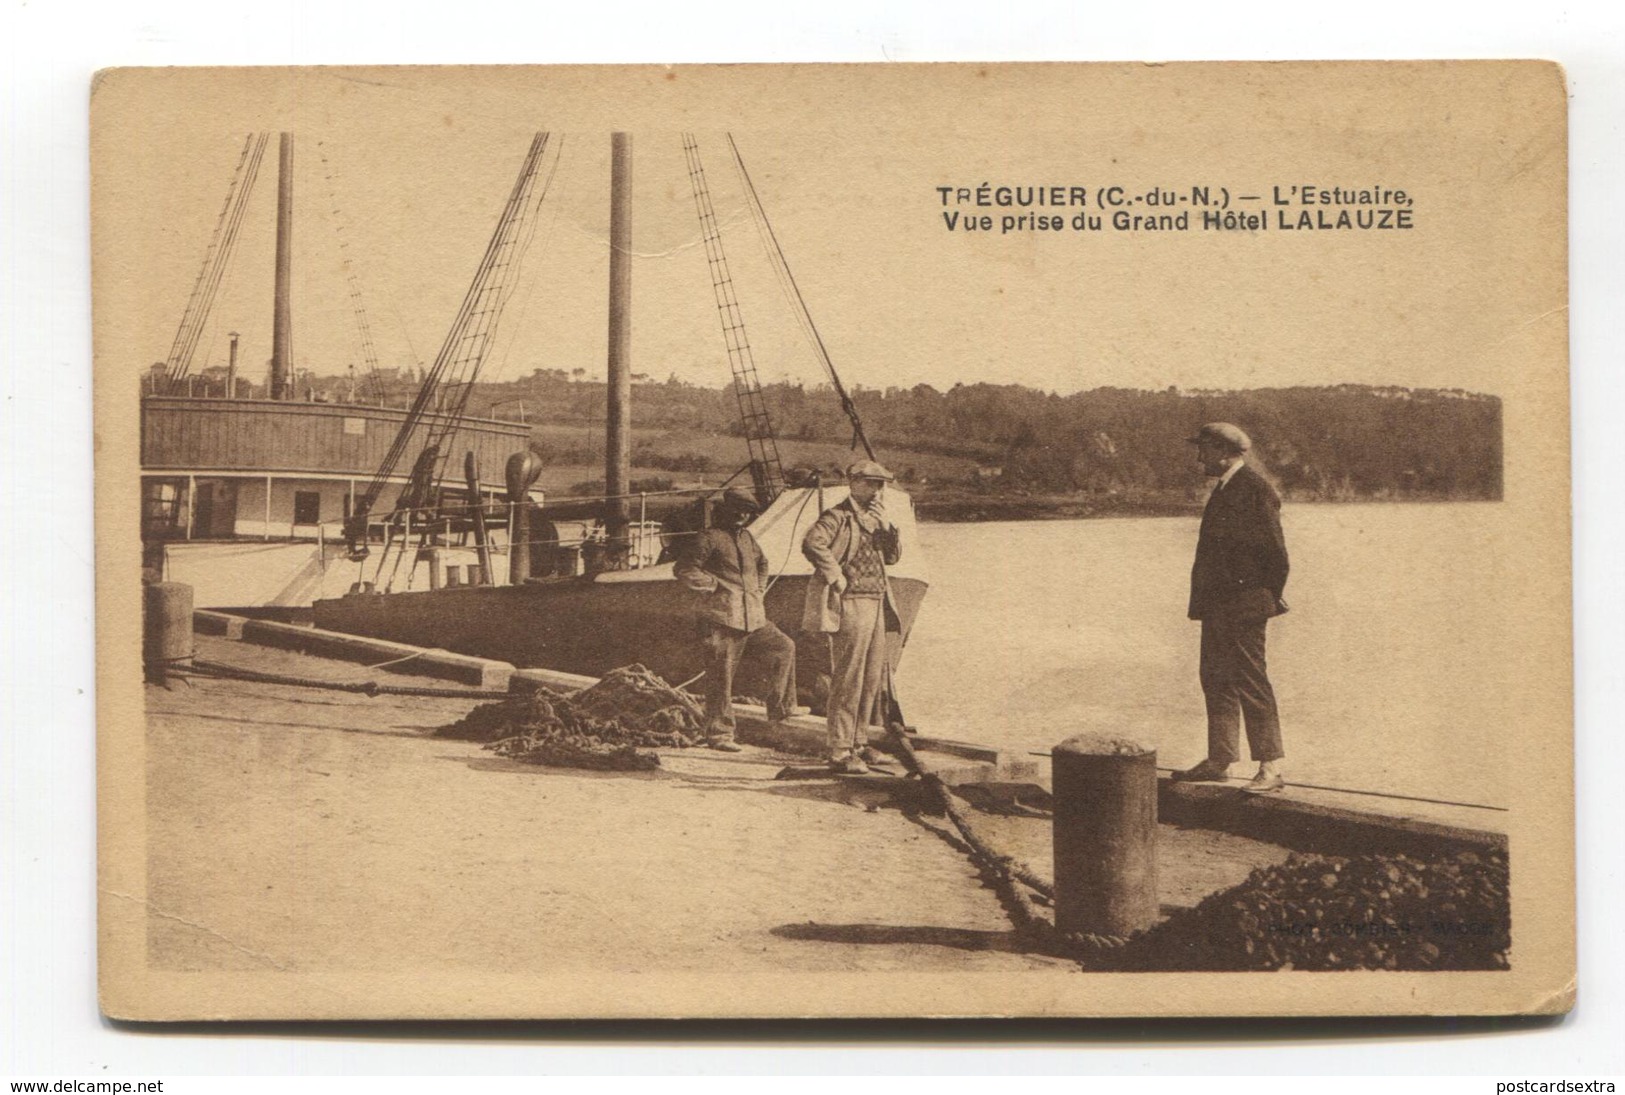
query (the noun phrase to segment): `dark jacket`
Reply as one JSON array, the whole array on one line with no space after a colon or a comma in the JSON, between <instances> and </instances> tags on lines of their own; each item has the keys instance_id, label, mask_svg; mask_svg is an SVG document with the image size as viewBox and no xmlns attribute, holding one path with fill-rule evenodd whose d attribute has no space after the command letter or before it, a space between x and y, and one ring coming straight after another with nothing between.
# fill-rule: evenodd
<instances>
[{"instance_id":1,"label":"dark jacket","mask_svg":"<svg viewBox=\"0 0 1625 1095\"><path fill-rule=\"evenodd\" d=\"M674 576L689 588L701 594L699 609L700 619L745 632L755 631L767 621L763 599L769 577L767 560L753 535L746 529L709 528L684 539L674 566Z\"/></svg>"},{"instance_id":2,"label":"dark jacket","mask_svg":"<svg viewBox=\"0 0 1625 1095\"><path fill-rule=\"evenodd\" d=\"M815 572L809 580L803 608L802 629L810 633L840 631L842 597L834 593L835 580L844 576L843 569L852 559L858 545L859 514L854 503L849 498L826 510L803 538L802 553L812 563ZM872 534L873 542L880 552L884 565L895 565L901 559L901 541L896 527L889 525ZM885 606L894 614L898 612L887 580L884 597Z\"/></svg>"},{"instance_id":3,"label":"dark jacket","mask_svg":"<svg viewBox=\"0 0 1625 1095\"><path fill-rule=\"evenodd\" d=\"M1290 567L1279 517L1280 498L1268 482L1251 467L1244 465L1210 497L1203 514L1191 580L1191 592L1188 612L1190 619L1264 619L1287 611L1282 596Z\"/></svg>"}]
</instances>

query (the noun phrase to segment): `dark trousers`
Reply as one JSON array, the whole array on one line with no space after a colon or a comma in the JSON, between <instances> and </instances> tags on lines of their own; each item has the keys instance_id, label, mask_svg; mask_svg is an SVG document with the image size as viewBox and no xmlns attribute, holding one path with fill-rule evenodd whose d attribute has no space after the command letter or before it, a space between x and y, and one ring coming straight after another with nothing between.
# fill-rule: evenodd
<instances>
[{"instance_id":1,"label":"dark trousers","mask_svg":"<svg viewBox=\"0 0 1625 1095\"><path fill-rule=\"evenodd\" d=\"M707 717L707 734L710 739L732 740L735 725L732 710L734 676L741 659L748 656L762 661L769 687L765 699L769 719L779 720L787 717L795 703L795 643L770 621L751 633L708 622L703 625L707 657L704 695Z\"/></svg>"},{"instance_id":2,"label":"dark trousers","mask_svg":"<svg viewBox=\"0 0 1625 1095\"><path fill-rule=\"evenodd\" d=\"M1203 619L1200 652L1200 678L1206 701L1208 725L1208 758L1218 763L1232 763L1239 759L1239 730L1244 716L1251 759L1262 762L1284 757L1278 712L1273 690L1267 676L1265 652L1266 620Z\"/></svg>"}]
</instances>

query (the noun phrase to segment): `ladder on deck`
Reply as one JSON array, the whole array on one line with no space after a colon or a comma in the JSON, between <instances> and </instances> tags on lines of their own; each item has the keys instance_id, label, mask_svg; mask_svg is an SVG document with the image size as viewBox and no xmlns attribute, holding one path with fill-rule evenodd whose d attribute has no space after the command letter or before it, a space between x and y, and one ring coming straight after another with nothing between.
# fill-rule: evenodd
<instances>
[{"instance_id":1,"label":"ladder on deck","mask_svg":"<svg viewBox=\"0 0 1625 1095\"><path fill-rule=\"evenodd\" d=\"M764 507L781 491L784 477L779 452L724 250L707 182L694 135L686 132L682 138L691 186L699 219L738 407L749 452L754 494Z\"/></svg>"}]
</instances>

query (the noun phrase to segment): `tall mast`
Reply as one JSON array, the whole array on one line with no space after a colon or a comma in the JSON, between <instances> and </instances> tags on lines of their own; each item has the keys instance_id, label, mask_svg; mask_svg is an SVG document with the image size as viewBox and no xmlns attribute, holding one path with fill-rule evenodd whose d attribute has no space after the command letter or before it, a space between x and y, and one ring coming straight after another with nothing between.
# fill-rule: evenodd
<instances>
[{"instance_id":1,"label":"tall mast","mask_svg":"<svg viewBox=\"0 0 1625 1095\"><path fill-rule=\"evenodd\" d=\"M287 399L291 360L291 281L292 237L293 133L281 131L279 146L279 175L276 236L273 347L271 370L271 399Z\"/></svg>"},{"instance_id":2,"label":"tall mast","mask_svg":"<svg viewBox=\"0 0 1625 1095\"><path fill-rule=\"evenodd\" d=\"M610 272L608 319L608 367L605 475L607 502L605 521L611 566L623 566L627 554L628 494L630 487L630 357L632 141L628 133L612 133L611 153Z\"/></svg>"}]
</instances>

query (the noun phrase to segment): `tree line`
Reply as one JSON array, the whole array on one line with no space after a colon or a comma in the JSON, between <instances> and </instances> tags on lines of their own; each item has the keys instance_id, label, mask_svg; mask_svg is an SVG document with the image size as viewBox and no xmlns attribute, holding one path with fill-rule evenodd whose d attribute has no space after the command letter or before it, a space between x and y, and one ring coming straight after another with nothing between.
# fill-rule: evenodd
<instances>
[{"instance_id":1,"label":"tree line","mask_svg":"<svg viewBox=\"0 0 1625 1095\"><path fill-rule=\"evenodd\" d=\"M940 390L924 384L908 388L856 388L850 393L872 443L884 453L930 452L966 459L965 484L985 489L1104 494L1185 492L1191 485L1192 455L1183 439L1204 421L1232 420L1255 438L1254 459L1291 499L1346 500L1383 498L1500 499L1502 488L1502 407L1499 398L1455 389L1418 389L1350 384L1222 391L1101 387L1064 396L1022 386L976 383ZM732 388L693 385L674 378L635 384L633 411L637 429L739 435L742 431ZM521 381L481 386L471 409L524 398L531 421L595 425L604 413L604 385L553 370L539 370ZM849 441L853 430L830 386L781 383L763 387L775 431L781 438L833 442ZM707 457L645 444L638 460L642 465L680 471L709 469Z\"/></svg>"},{"instance_id":2,"label":"tree line","mask_svg":"<svg viewBox=\"0 0 1625 1095\"><path fill-rule=\"evenodd\" d=\"M1182 440L1204 421L1235 421L1255 438L1254 459L1289 499L1350 500L1395 498L1500 499L1502 490L1502 405L1498 397L1455 389L1420 389L1349 384L1237 390L1148 390L1102 387L1066 395L1015 385L973 383L942 390L929 386L851 389L850 396L877 451L905 471L912 453L958 458L955 488L996 493L1022 492L1126 497L1187 495L1193 488L1191 451ZM742 434L737 400L730 385L710 386L634 375L635 466L704 476L728 462L681 439ZM603 430L606 387L582 370L538 369L516 380L477 384L467 407L471 414L523 415L532 425L586 428L586 445L536 431L532 446L553 463L589 463L593 458L592 432ZM763 395L780 439L845 444L853 430L829 384L766 384ZM409 403L420 377L412 369L387 369L379 379L381 391L353 376L301 376L305 398L345 400L355 386L362 402Z\"/></svg>"}]
</instances>

